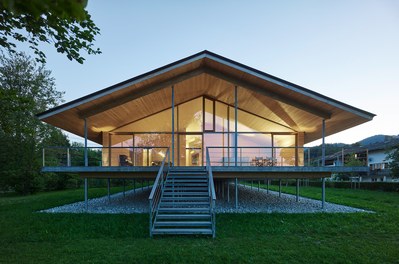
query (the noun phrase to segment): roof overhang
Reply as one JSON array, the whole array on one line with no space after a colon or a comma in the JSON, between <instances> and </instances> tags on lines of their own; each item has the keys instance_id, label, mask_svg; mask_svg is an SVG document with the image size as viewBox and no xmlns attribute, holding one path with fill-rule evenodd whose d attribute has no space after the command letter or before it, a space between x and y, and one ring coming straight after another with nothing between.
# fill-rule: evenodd
<instances>
[{"instance_id":1,"label":"roof overhang","mask_svg":"<svg viewBox=\"0 0 399 264\"><path fill-rule=\"evenodd\" d=\"M184 91L184 96L176 97L177 103L189 100L200 95L204 95L216 98L227 103L232 103L230 97L221 95L221 90L237 87L244 88L242 93L246 99L238 102L240 108L250 112L259 111L261 115L279 123L293 127L296 131L305 132L305 144L321 138L321 120L326 119L326 136L330 135L372 120L375 115L289 82L208 51L204 51L109 87L51 109L37 115L40 120L80 136L84 136L84 119L88 119L88 139L101 144L101 131L112 131L114 128L166 109L171 105L170 87L173 85Z\"/></svg>"}]
</instances>

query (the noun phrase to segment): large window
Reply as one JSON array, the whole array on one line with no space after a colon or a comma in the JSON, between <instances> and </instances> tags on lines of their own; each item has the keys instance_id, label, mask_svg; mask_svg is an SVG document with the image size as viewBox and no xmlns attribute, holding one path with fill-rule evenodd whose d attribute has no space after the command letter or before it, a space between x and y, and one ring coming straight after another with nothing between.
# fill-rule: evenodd
<instances>
[{"instance_id":1,"label":"large window","mask_svg":"<svg viewBox=\"0 0 399 264\"><path fill-rule=\"evenodd\" d=\"M206 147L218 147L211 150L212 161L222 166L235 165L235 148L236 144L235 129L235 109L232 105L202 96L175 106L174 116L175 124L175 153L175 165L184 166L190 166L205 165ZM108 152L103 152L103 161L112 166L144 166L159 165L165 155L165 150L160 147L172 147L172 110L169 108L155 114L120 127L110 132L109 141L104 141L104 145L115 147ZM296 134L292 129L252 113L238 109L237 114L238 118L237 129L237 164L243 166L270 166L281 165L288 166L302 164L298 154Z\"/></svg>"},{"instance_id":2,"label":"large window","mask_svg":"<svg viewBox=\"0 0 399 264\"><path fill-rule=\"evenodd\" d=\"M176 107L178 112L177 117L178 122L177 124L179 132L202 132L203 122L202 124L203 119L202 114L202 97L201 97L182 104Z\"/></svg>"}]
</instances>

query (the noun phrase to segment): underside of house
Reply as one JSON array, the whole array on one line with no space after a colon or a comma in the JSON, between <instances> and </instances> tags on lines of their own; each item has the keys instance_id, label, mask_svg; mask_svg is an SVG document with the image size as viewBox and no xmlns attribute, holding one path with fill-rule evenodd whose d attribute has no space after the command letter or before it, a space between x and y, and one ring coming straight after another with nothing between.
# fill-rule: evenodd
<instances>
[{"instance_id":1,"label":"underside of house","mask_svg":"<svg viewBox=\"0 0 399 264\"><path fill-rule=\"evenodd\" d=\"M204 51L41 113L37 117L45 122L85 138L85 146L72 148L49 147L43 150L43 171L79 173L83 178L116 178L149 179L155 181L152 195L166 198L169 187L186 189L196 197L197 189L208 193L211 200L214 193L214 181L228 182L239 179L278 179L325 178L338 171L365 171L369 168L331 167L313 166L304 144L328 136L371 120L375 115L210 52ZM87 140L97 143L102 147L87 147ZM159 201L153 210L159 210ZM175 181L186 184L178 185Z\"/></svg>"}]
</instances>

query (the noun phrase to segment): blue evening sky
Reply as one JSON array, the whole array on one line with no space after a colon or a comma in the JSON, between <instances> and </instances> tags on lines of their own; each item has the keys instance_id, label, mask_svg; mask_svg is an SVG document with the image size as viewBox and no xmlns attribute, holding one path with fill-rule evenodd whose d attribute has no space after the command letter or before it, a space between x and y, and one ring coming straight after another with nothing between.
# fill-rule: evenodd
<instances>
[{"instance_id":1,"label":"blue evening sky","mask_svg":"<svg viewBox=\"0 0 399 264\"><path fill-rule=\"evenodd\" d=\"M103 54L94 56L85 55L86 61L83 65L70 61L50 47L44 48L48 57L47 67L53 72L58 89L66 92L64 100L69 101L206 49L260 70L292 82L346 103L377 114L373 121L326 138L327 143L341 142L352 143L375 134L399 134L399 1L379 0L289 1L142 1L118 1L90 0L87 8L94 21L102 31L95 44L102 49ZM78 140L78 136L71 136L71 140Z\"/></svg>"}]
</instances>

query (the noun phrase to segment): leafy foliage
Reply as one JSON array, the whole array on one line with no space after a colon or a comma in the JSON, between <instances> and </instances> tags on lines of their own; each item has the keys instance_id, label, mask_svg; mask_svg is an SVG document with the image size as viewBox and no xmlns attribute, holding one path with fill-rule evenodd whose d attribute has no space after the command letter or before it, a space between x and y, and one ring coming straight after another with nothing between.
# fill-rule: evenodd
<instances>
[{"instance_id":1,"label":"leafy foliage","mask_svg":"<svg viewBox=\"0 0 399 264\"><path fill-rule=\"evenodd\" d=\"M61 100L63 94L55 89L54 79L50 76L51 72L45 69L43 65L38 65L27 56L22 53L15 53L7 57L3 55L0 56L0 114L0 158L1 167L0 174L0 181L2 189L14 190L20 193L31 193L45 187L45 180L40 173L41 163L41 150L42 146L50 144L65 145L69 145L69 141L66 137L60 130L40 122L33 114L43 111L47 108L57 105ZM51 174L46 177L52 177Z\"/></svg>"},{"instance_id":2,"label":"leafy foliage","mask_svg":"<svg viewBox=\"0 0 399 264\"><path fill-rule=\"evenodd\" d=\"M389 150L387 158L390 160L388 164L388 166L391 170L391 173L392 177L397 178L399 178L399 145L397 145L390 150Z\"/></svg>"},{"instance_id":3,"label":"leafy foliage","mask_svg":"<svg viewBox=\"0 0 399 264\"><path fill-rule=\"evenodd\" d=\"M83 63L84 59L80 54L82 50L90 54L101 54L100 50L94 48L93 43L96 35L101 32L91 19L91 17L85 9L88 1L80 0L32 0L28 1L22 0L0 0L0 46L4 48L10 52L15 53L16 45L11 39L21 42L28 42L30 47L36 55L36 61L44 63L46 60L46 56L39 48L39 43L43 42L53 44L58 53L65 53L68 59ZM28 34L22 34L23 30Z\"/></svg>"}]
</instances>

